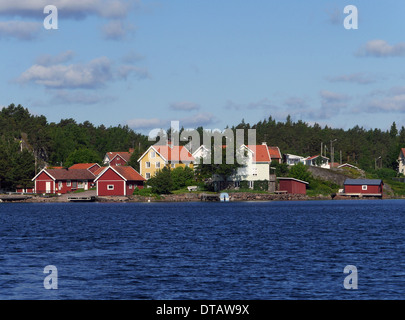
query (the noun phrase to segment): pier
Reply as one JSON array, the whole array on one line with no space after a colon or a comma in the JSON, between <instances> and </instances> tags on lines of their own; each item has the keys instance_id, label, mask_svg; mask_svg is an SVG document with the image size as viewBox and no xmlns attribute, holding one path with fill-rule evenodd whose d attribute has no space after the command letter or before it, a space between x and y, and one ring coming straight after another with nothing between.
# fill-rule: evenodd
<instances>
[{"instance_id":1,"label":"pier","mask_svg":"<svg viewBox=\"0 0 405 320\"><path fill-rule=\"evenodd\" d=\"M202 194L201 197L201 201L220 201L220 199L219 195L215 194Z\"/></svg>"}]
</instances>

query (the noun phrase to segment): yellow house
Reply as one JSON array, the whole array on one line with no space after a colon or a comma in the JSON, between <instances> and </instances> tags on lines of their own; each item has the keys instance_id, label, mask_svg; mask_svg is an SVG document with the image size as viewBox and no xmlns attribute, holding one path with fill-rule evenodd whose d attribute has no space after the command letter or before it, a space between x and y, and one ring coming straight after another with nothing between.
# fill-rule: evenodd
<instances>
[{"instance_id":1,"label":"yellow house","mask_svg":"<svg viewBox=\"0 0 405 320\"><path fill-rule=\"evenodd\" d=\"M157 171L163 169L163 167L168 166L173 169L179 167L184 167L189 166L192 170L194 167L194 158L186 147L182 146L164 145L155 145L148 148L148 149L138 160L140 163L140 173L145 179L149 179L155 175Z\"/></svg>"}]
</instances>

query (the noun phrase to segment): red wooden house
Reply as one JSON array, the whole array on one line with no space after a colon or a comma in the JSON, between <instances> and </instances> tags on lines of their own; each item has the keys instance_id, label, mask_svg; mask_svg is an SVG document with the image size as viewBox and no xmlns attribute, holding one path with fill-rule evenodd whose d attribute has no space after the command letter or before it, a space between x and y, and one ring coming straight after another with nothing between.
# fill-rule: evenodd
<instances>
[{"instance_id":1,"label":"red wooden house","mask_svg":"<svg viewBox=\"0 0 405 320\"><path fill-rule=\"evenodd\" d=\"M129 166L110 166L105 168L97 177L95 180L94 180L97 186L97 196L123 196L132 195L135 188L141 189L143 188L143 184L146 179L141 176L135 169Z\"/></svg>"},{"instance_id":2,"label":"red wooden house","mask_svg":"<svg viewBox=\"0 0 405 320\"><path fill-rule=\"evenodd\" d=\"M35 193L47 193L51 194L58 193L62 193L62 194L74 191L80 189L88 190L93 183L96 176L93 173L86 169L70 169L66 168L62 169L47 169L45 168L38 173L32 180L34 181L34 185Z\"/></svg>"},{"instance_id":3,"label":"red wooden house","mask_svg":"<svg viewBox=\"0 0 405 320\"><path fill-rule=\"evenodd\" d=\"M128 152L107 152L104 158L103 162L105 165L118 166L127 165L127 164L130 160L131 156L134 151L135 150L130 148Z\"/></svg>"},{"instance_id":4,"label":"red wooden house","mask_svg":"<svg viewBox=\"0 0 405 320\"><path fill-rule=\"evenodd\" d=\"M279 191L285 191L290 194L306 194L306 187L309 183L304 181L293 178L285 177L278 177L279 183Z\"/></svg>"},{"instance_id":5,"label":"red wooden house","mask_svg":"<svg viewBox=\"0 0 405 320\"><path fill-rule=\"evenodd\" d=\"M373 197L383 197L383 181L380 179L346 179L344 183L344 193L347 195L372 196Z\"/></svg>"}]
</instances>

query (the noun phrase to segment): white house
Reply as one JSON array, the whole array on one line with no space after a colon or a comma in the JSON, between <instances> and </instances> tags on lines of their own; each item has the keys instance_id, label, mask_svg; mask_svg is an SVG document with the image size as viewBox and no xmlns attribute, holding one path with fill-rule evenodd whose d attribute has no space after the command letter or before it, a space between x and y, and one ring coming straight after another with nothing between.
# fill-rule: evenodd
<instances>
[{"instance_id":1,"label":"white house","mask_svg":"<svg viewBox=\"0 0 405 320\"><path fill-rule=\"evenodd\" d=\"M306 158L301 156L290 154L284 154L284 160L287 165L295 165L299 163L301 163L305 164L305 162Z\"/></svg>"},{"instance_id":2,"label":"white house","mask_svg":"<svg viewBox=\"0 0 405 320\"><path fill-rule=\"evenodd\" d=\"M398 173L400 173L405 174L405 148L401 148L397 161L398 163Z\"/></svg>"},{"instance_id":3,"label":"white house","mask_svg":"<svg viewBox=\"0 0 405 320\"><path fill-rule=\"evenodd\" d=\"M316 155L316 156L307 157L305 160L305 164L309 166L315 166L327 169L330 169L329 158L320 155Z\"/></svg>"}]
</instances>

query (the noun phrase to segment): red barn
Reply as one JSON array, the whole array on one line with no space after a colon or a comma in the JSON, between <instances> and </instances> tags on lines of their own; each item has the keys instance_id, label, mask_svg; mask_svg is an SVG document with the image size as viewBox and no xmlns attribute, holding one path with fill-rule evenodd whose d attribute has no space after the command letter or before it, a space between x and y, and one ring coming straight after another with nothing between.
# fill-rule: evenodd
<instances>
[{"instance_id":1,"label":"red barn","mask_svg":"<svg viewBox=\"0 0 405 320\"><path fill-rule=\"evenodd\" d=\"M383 197L383 181L380 179L346 179L344 183L344 193L347 195L355 195L379 197Z\"/></svg>"},{"instance_id":2,"label":"red barn","mask_svg":"<svg viewBox=\"0 0 405 320\"><path fill-rule=\"evenodd\" d=\"M143 184L146 179L141 176L135 169L129 166L109 166L104 169L97 177L94 181L96 182L97 188L97 196L123 196L132 195L135 188L141 189L143 188Z\"/></svg>"},{"instance_id":3,"label":"red barn","mask_svg":"<svg viewBox=\"0 0 405 320\"><path fill-rule=\"evenodd\" d=\"M62 193L62 194L80 189L88 190L95 179L95 175L87 169L70 169L66 168L62 169L47 169L45 168L38 173L32 180L34 181L35 185L35 192L38 193Z\"/></svg>"},{"instance_id":4,"label":"red barn","mask_svg":"<svg viewBox=\"0 0 405 320\"><path fill-rule=\"evenodd\" d=\"M277 178L279 181L279 190L282 191L287 191L287 193L294 194L306 194L306 187L309 183L304 181L293 178L284 177L281 177Z\"/></svg>"}]
</instances>

